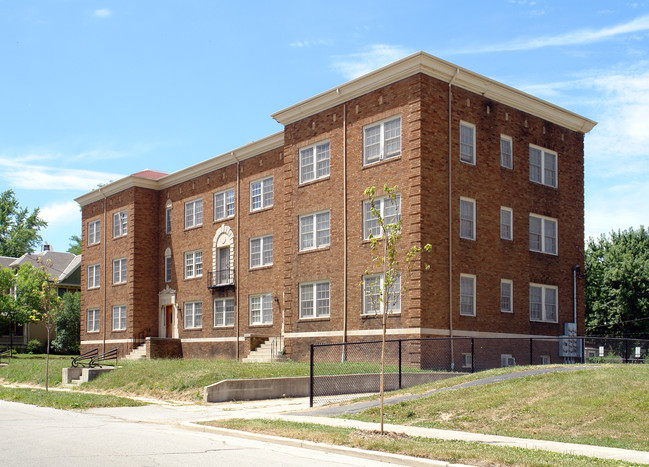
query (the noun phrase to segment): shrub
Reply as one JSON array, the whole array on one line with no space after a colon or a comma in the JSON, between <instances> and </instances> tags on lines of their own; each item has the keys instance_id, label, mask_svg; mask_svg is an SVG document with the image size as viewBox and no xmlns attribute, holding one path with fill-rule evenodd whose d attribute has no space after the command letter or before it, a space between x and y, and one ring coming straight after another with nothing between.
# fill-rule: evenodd
<instances>
[{"instance_id":1,"label":"shrub","mask_svg":"<svg viewBox=\"0 0 649 467\"><path fill-rule=\"evenodd\" d=\"M43 345L40 341L36 339L33 339L28 342L26 349L27 353L34 354L42 353L43 351Z\"/></svg>"}]
</instances>

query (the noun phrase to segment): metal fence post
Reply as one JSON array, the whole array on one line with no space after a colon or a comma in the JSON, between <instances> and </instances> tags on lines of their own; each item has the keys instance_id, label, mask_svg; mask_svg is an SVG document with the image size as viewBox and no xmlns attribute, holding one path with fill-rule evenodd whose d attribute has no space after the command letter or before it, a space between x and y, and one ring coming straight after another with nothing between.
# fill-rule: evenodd
<instances>
[{"instance_id":1,"label":"metal fence post","mask_svg":"<svg viewBox=\"0 0 649 467\"><path fill-rule=\"evenodd\" d=\"M533 338L530 338L529 342L530 348L530 366L533 365Z\"/></svg>"},{"instance_id":2,"label":"metal fence post","mask_svg":"<svg viewBox=\"0 0 649 467\"><path fill-rule=\"evenodd\" d=\"M402 341L400 338L398 341L398 385L399 389L402 389Z\"/></svg>"},{"instance_id":3,"label":"metal fence post","mask_svg":"<svg viewBox=\"0 0 649 467\"><path fill-rule=\"evenodd\" d=\"M474 338L471 338L471 373L474 373L475 371L475 362L474 343Z\"/></svg>"},{"instance_id":4,"label":"metal fence post","mask_svg":"<svg viewBox=\"0 0 649 467\"><path fill-rule=\"evenodd\" d=\"M313 407L314 397L314 344L311 344L310 347L310 407Z\"/></svg>"}]
</instances>

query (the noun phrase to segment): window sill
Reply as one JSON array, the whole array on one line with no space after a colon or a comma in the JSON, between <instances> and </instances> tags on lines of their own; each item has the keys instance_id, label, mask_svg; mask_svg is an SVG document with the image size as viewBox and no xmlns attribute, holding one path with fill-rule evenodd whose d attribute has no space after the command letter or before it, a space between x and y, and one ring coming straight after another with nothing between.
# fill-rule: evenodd
<instances>
[{"instance_id":1,"label":"window sill","mask_svg":"<svg viewBox=\"0 0 649 467\"><path fill-rule=\"evenodd\" d=\"M476 240L476 239L474 236L473 238L465 237L460 236L460 240L469 241L475 242Z\"/></svg>"},{"instance_id":2,"label":"window sill","mask_svg":"<svg viewBox=\"0 0 649 467\"><path fill-rule=\"evenodd\" d=\"M100 332L100 330L96 330L98 331L86 331L87 334L99 334Z\"/></svg>"},{"instance_id":3,"label":"window sill","mask_svg":"<svg viewBox=\"0 0 649 467\"><path fill-rule=\"evenodd\" d=\"M530 253L534 253L544 255L553 257L557 257L558 255L558 253L551 253L535 250L529 250Z\"/></svg>"},{"instance_id":4,"label":"window sill","mask_svg":"<svg viewBox=\"0 0 649 467\"><path fill-rule=\"evenodd\" d=\"M235 215L231 215L233 216L223 217L225 218L214 219L213 224L220 223L222 223L226 221L231 220L235 218Z\"/></svg>"},{"instance_id":5,"label":"window sill","mask_svg":"<svg viewBox=\"0 0 649 467\"><path fill-rule=\"evenodd\" d=\"M113 329L111 332L115 333L118 332L126 332L126 329Z\"/></svg>"},{"instance_id":6,"label":"window sill","mask_svg":"<svg viewBox=\"0 0 649 467\"><path fill-rule=\"evenodd\" d=\"M299 188L308 186L313 185L317 183L325 181L330 180L330 175L329 175L304 182L300 182L298 186Z\"/></svg>"},{"instance_id":7,"label":"window sill","mask_svg":"<svg viewBox=\"0 0 649 467\"><path fill-rule=\"evenodd\" d=\"M213 329L233 329L234 327L234 325L221 325L217 326L213 326Z\"/></svg>"},{"instance_id":8,"label":"window sill","mask_svg":"<svg viewBox=\"0 0 649 467\"><path fill-rule=\"evenodd\" d=\"M368 169L374 167L383 165L397 160L401 160L402 158L402 154L398 154L400 155L390 157L386 159L382 159L376 162L372 162L367 164L363 163L362 171L363 170Z\"/></svg>"},{"instance_id":9,"label":"window sill","mask_svg":"<svg viewBox=\"0 0 649 467\"><path fill-rule=\"evenodd\" d=\"M115 283L112 284L113 287L122 286L126 285L127 284L126 280L125 282Z\"/></svg>"},{"instance_id":10,"label":"window sill","mask_svg":"<svg viewBox=\"0 0 649 467\"><path fill-rule=\"evenodd\" d=\"M252 323L248 325L251 327L254 327L259 328L263 327L270 328L273 326L273 323L255 323L257 324Z\"/></svg>"},{"instance_id":11,"label":"window sill","mask_svg":"<svg viewBox=\"0 0 649 467\"><path fill-rule=\"evenodd\" d=\"M554 186L550 185L540 182L532 180L529 180L529 182L533 184L538 186L545 187L553 189L558 190L558 186Z\"/></svg>"},{"instance_id":12,"label":"window sill","mask_svg":"<svg viewBox=\"0 0 649 467\"><path fill-rule=\"evenodd\" d=\"M201 275L198 276L186 277L185 276L184 281L196 280L197 279L202 279L203 276Z\"/></svg>"},{"instance_id":13,"label":"window sill","mask_svg":"<svg viewBox=\"0 0 649 467\"><path fill-rule=\"evenodd\" d=\"M192 327L190 328L184 328L183 331L187 331L190 332L190 331L194 332L198 331L202 331L203 328L201 327Z\"/></svg>"},{"instance_id":14,"label":"window sill","mask_svg":"<svg viewBox=\"0 0 649 467\"><path fill-rule=\"evenodd\" d=\"M321 316L319 317L302 317L298 318L298 322L323 322L330 321L330 316Z\"/></svg>"},{"instance_id":15,"label":"window sill","mask_svg":"<svg viewBox=\"0 0 649 467\"><path fill-rule=\"evenodd\" d=\"M114 240L116 240L124 238L128 236L128 232L127 234L123 234L118 236L114 236L113 239Z\"/></svg>"},{"instance_id":16,"label":"window sill","mask_svg":"<svg viewBox=\"0 0 649 467\"><path fill-rule=\"evenodd\" d=\"M313 253L317 252L330 250L331 247L330 244L325 246L303 250L298 251L298 255Z\"/></svg>"},{"instance_id":17,"label":"window sill","mask_svg":"<svg viewBox=\"0 0 649 467\"><path fill-rule=\"evenodd\" d=\"M185 227L183 231L185 232L195 230L202 227L203 225L204 224L200 224L193 226L189 227Z\"/></svg>"},{"instance_id":18,"label":"window sill","mask_svg":"<svg viewBox=\"0 0 649 467\"><path fill-rule=\"evenodd\" d=\"M511 310L500 310L502 314L506 314L513 315L514 312Z\"/></svg>"},{"instance_id":19,"label":"window sill","mask_svg":"<svg viewBox=\"0 0 649 467\"><path fill-rule=\"evenodd\" d=\"M536 323L553 324L558 324L558 321L539 320L536 320L530 319L530 322Z\"/></svg>"},{"instance_id":20,"label":"window sill","mask_svg":"<svg viewBox=\"0 0 649 467\"><path fill-rule=\"evenodd\" d=\"M460 162L469 166L471 166L475 167L476 165L475 157L474 155L474 159L471 163L471 161L467 161L460 159Z\"/></svg>"},{"instance_id":21,"label":"window sill","mask_svg":"<svg viewBox=\"0 0 649 467\"><path fill-rule=\"evenodd\" d=\"M250 266L249 271L256 271L260 270L271 269L273 266L273 264L268 264L270 265L257 266L251 267Z\"/></svg>"},{"instance_id":22,"label":"window sill","mask_svg":"<svg viewBox=\"0 0 649 467\"><path fill-rule=\"evenodd\" d=\"M254 214L267 211L272 210L274 206L272 205L270 206L264 207L256 209L255 210L251 209L249 213L252 214Z\"/></svg>"},{"instance_id":23,"label":"window sill","mask_svg":"<svg viewBox=\"0 0 649 467\"><path fill-rule=\"evenodd\" d=\"M362 319L379 318L383 317L383 313L377 313L375 314L362 314L360 315ZM394 317L399 317L401 314L400 310L399 312L389 312L387 316L389 317L387 318Z\"/></svg>"},{"instance_id":24,"label":"window sill","mask_svg":"<svg viewBox=\"0 0 649 467\"><path fill-rule=\"evenodd\" d=\"M101 242L95 242L97 243L87 244L87 247L92 247L97 246L101 244Z\"/></svg>"},{"instance_id":25,"label":"window sill","mask_svg":"<svg viewBox=\"0 0 649 467\"><path fill-rule=\"evenodd\" d=\"M99 290L100 288L100 286L97 286L93 287L89 287L86 289L90 291L93 290ZM121 285L121 283L119 284L113 284L116 285Z\"/></svg>"},{"instance_id":26,"label":"window sill","mask_svg":"<svg viewBox=\"0 0 649 467\"><path fill-rule=\"evenodd\" d=\"M475 318L477 314L464 314L460 313L460 317Z\"/></svg>"}]
</instances>

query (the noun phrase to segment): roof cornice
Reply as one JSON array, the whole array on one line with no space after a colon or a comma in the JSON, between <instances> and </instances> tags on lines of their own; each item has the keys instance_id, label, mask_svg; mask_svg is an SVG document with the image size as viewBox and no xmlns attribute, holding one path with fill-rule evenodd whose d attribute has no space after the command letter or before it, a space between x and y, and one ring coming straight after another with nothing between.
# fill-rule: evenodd
<instances>
[{"instance_id":1,"label":"roof cornice","mask_svg":"<svg viewBox=\"0 0 649 467\"><path fill-rule=\"evenodd\" d=\"M148 178L131 175L116 181L107 184L81 196L74 198L76 202L83 206L96 202L130 188L137 187L159 190L193 179L197 177L240 161L251 158L273 149L284 146L284 133L282 131L259 140L247 144L241 147L165 176L155 180Z\"/></svg>"},{"instance_id":2,"label":"roof cornice","mask_svg":"<svg viewBox=\"0 0 649 467\"><path fill-rule=\"evenodd\" d=\"M571 130L586 133L595 126L596 122L506 85L423 52L418 52L403 59L286 108L271 115L279 123L287 125L370 92L418 73L422 73L445 82L453 81L453 85L481 95L565 127Z\"/></svg>"}]
</instances>

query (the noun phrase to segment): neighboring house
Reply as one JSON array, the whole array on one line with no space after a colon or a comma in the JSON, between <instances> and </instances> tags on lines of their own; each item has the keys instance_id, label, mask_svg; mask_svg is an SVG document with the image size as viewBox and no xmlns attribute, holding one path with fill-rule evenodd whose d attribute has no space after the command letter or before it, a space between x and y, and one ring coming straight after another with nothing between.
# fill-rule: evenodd
<instances>
[{"instance_id":1,"label":"neighboring house","mask_svg":"<svg viewBox=\"0 0 649 467\"><path fill-rule=\"evenodd\" d=\"M367 233L376 227L362 192L367 186L399 185L397 206L381 202L383 216L403 219L402 249L431 242L432 253L414 261L414 273L403 272L400 284L408 289L388 317L389 337L467 336L500 337L560 336L576 309L578 332L584 331L583 282L579 282L574 303L572 267L584 261L584 134L594 128L595 122L470 71L421 52L272 114L285 127L282 131L169 175L148 170L118 180L77 198L83 213L82 317L81 349L120 347L123 355L152 335L177 340L184 356L242 358L262 339L283 335L286 354L296 360L307 360L311 343L380 339L381 320L371 298L382 292L370 284L382 282L380 273L365 274L373 265Z\"/></svg>"},{"instance_id":2,"label":"neighboring house","mask_svg":"<svg viewBox=\"0 0 649 467\"><path fill-rule=\"evenodd\" d=\"M26 254L18 258L0 257L0 265L17 270L22 265L28 263L35 267L42 267L52 278L57 280L58 293L60 297L66 292L80 292L81 268L81 256L65 252L53 252L46 243L45 250L39 253ZM13 340L13 345L25 345L29 340L37 339L43 343L47 343L47 331L44 325L39 322L33 322L24 326L15 324ZM0 334L0 345L9 345L10 338L8 330L4 329ZM52 340L55 336L52 331Z\"/></svg>"}]
</instances>

